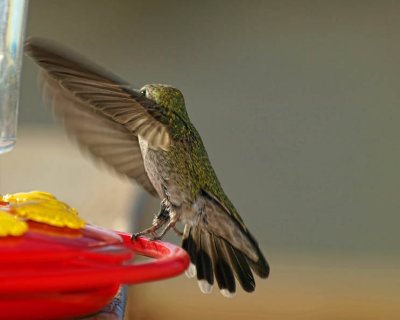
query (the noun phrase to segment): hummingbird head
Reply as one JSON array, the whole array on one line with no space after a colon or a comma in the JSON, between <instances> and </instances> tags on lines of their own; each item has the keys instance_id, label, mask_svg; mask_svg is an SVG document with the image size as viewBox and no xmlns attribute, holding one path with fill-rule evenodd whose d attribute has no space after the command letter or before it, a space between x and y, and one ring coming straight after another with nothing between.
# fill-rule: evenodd
<instances>
[{"instance_id":1,"label":"hummingbird head","mask_svg":"<svg viewBox=\"0 0 400 320\"><path fill-rule=\"evenodd\" d=\"M171 112L171 111L182 116L187 115L184 98L182 93L177 89L171 86L162 84L147 84L140 89L141 94L150 100L154 101L157 104Z\"/></svg>"}]
</instances>

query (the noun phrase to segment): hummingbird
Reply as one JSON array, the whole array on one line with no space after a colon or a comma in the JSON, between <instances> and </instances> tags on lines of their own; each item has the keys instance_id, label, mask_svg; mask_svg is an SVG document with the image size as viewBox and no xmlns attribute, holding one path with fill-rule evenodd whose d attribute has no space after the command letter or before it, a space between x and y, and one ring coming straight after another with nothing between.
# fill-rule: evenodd
<instances>
[{"instance_id":1,"label":"hummingbird","mask_svg":"<svg viewBox=\"0 0 400 320\"><path fill-rule=\"evenodd\" d=\"M59 45L44 39L33 38L26 41L25 51L40 67L40 86L44 103L50 106L63 123L67 132L83 151L96 161L106 165L121 175L135 181L151 194L161 200L159 213L155 217L151 226L133 236L132 241L138 236L148 235L154 240L161 239L171 229L182 236L182 246L190 257L191 263L186 273L190 277L196 277L202 293L211 293L215 279L223 296L230 297L236 293L236 279L246 293L256 290L253 272L261 278L268 278L270 268L256 240L225 193L211 164L200 135L192 123L186 110L184 97L179 89L163 84L147 84L139 89L83 57ZM177 227L177 222L185 226L182 233Z\"/></svg>"}]
</instances>

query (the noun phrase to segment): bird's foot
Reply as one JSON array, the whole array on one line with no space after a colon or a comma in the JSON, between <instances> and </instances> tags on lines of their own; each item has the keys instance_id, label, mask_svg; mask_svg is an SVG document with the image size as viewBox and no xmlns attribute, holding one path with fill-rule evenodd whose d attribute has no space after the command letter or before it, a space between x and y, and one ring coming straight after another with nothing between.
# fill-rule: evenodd
<instances>
[{"instance_id":1,"label":"bird's foot","mask_svg":"<svg viewBox=\"0 0 400 320\"><path fill-rule=\"evenodd\" d=\"M184 234L178 230L175 226L179 219L179 216L175 214L170 218L170 219L168 223L164 229L162 230L160 234L155 237L152 238L152 240L161 240L171 228L179 235L181 236Z\"/></svg>"},{"instance_id":2,"label":"bird's foot","mask_svg":"<svg viewBox=\"0 0 400 320\"><path fill-rule=\"evenodd\" d=\"M133 240L140 236L144 236L151 235L150 239L153 240L157 240L160 238L156 231L166 224L169 220L170 218L166 199L165 199L161 202L160 206L160 210L158 214L154 217L153 221L152 226L144 230L137 233L133 234L132 239Z\"/></svg>"},{"instance_id":3,"label":"bird's foot","mask_svg":"<svg viewBox=\"0 0 400 320\"><path fill-rule=\"evenodd\" d=\"M183 232L182 232L175 226L176 222L174 223L169 222L167 226L162 230L160 234L159 235L156 231L162 226L155 225L140 232L134 234L132 238L136 239L138 236L151 235L150 240L154 241L157 240L161 240L166 234L170 229L173 229L178 236L183 236Z\"/></svg>"},{"instance_id":4,"label":"bird's foot","mask_svg":"<svg viewBox=\"0 0 400 320\"><path fill-rule=\"evenodd\" d=\"M158 235L156 231L160 228L160 226L154 225L144 230L133 234L131 240L135 240L138 238L136 237L142 236L151 235L151 239L156 238Z\"/></svg>"},{"instance_id":5,"label":"bird's foot","mask_svg":"<svg viewBox=\"0 0 400 320\"><path fill-rule=\"evenodd\" d=\"M179 215L174 212L171 213L169 209L168 202L165 198L161 203L159 213L155 217L153 221L153 225L150 227L142 231L137 233L132 236L132 241L139 236L151 235L150 240L154 241L155 240L161 240L171 228L174 230L178 236L183 236L183 232L182 232L176 228L176 224L179 219ZM160 234L157 233L157 229L158 230L165 225L167 224Z\"/></svg>"}]
</instances>

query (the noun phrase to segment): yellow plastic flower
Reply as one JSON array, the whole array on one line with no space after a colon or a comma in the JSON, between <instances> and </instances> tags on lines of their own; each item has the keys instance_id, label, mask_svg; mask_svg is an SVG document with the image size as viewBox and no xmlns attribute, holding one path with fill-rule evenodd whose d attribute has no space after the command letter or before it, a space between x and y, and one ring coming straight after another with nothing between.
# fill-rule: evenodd
<instances>
[{"instance_id":1,"label":"yellow plastic flower","mask_svg":"<svg viewBox=\"0 0 400 320\"><path fill-rule=\"evenodd\" d=\"M3 211L0 211L0 237L13 236L19 236L24 234L28 229L28 224L24 221L23 220L19 220L17 216L12 215L7 212Z\"/></svg>"},{"instance_id":2,"label":"yellow plastic flower","mask_svg":"<svg viewBox=\"0 0 400 320\"><path fill-rule=\"evenodd\" d=\"M73 229L79 229L85 226L85 221L78 216L77 211L66 204L56 199L52 194L38 191L34 191L26 193L7 194L2 197L0 195L0 201L8 202L10 205L10 213L14 214L19 219L14 219L16 223L22 223L25 219L58 227L67 227ZM7 229L10 230L12 224L12 220L8 220L10 225ZM3 225L6 226L7 222ZM10 231L7 233L12 234Z\"/></svg>"}]
</instances>

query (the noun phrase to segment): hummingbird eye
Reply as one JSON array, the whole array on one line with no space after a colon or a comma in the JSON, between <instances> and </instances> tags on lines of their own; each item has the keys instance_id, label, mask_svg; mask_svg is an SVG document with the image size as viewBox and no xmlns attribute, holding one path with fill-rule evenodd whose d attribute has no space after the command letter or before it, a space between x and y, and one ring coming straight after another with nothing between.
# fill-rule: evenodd
<instances>
[{"instance_id":1,"label":"hummingbird eye","mask_svg":"<svg viewBox=\"0 0 400 320\"><path fill-rule=\"evenodd\" d=\"M146 91L147 90L143 89L139 91L141 92L140 93L142 96L146 96Z\"/></svg>"}]
</instances>

